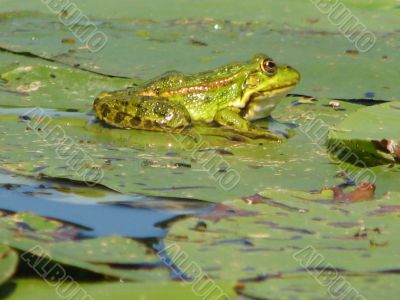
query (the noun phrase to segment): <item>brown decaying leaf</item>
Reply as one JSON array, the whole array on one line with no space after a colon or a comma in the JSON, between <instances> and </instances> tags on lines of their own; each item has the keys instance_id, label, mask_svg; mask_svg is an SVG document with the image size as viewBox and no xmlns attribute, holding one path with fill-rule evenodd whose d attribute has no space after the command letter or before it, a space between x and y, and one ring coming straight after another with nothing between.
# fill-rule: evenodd
<instances>
[{"instance_id":1,"label":"brown decaying leaf","mask_svg":"<svg viewBox=\"0 0 400 300\"><path fill-rule=\"evenodd\" d=\"M350 192L344 193L343 188L339 186L335 186L330 188L333 192L334 194L333 200L335 201L342 202L356 202L373 200L375 195L376 186L373 183L365 181L366 182L361 182L359 186L354 190Z\"/></svg>"},{"instance_id":2,"label":"brown decaying leaf","mask_svg":"<svg viewBox=\"0 0 400 300\"><path fill-rule=\"evenodd\" d=\"M250 205L261 204L266 204L266 198L258 194L256 194L251 196L241 198L246 202L246 203Z\"/></svg>"},{"instance_id":3,"label":"brown decaying leaf","mask_svg":"<svg viewBox=\"0 0 400 300\"><path fill-rule=\"evenodd\" d=\"M396 142L392 140L383 139L380 141L374 141L374 144L377 149L386 153L391 153L396 162L400 162L400 141L396 143Z\"/></svg>"}]
</instances>

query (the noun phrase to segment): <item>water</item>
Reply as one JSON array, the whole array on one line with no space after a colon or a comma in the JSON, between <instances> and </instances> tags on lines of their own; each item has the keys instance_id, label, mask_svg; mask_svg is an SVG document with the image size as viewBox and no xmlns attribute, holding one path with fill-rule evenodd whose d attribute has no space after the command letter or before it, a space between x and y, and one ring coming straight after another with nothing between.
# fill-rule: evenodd
<instances>
[{"instance_id":1,"label":"water","mask_svg":"<svg viewBox=\"0 0 400 300\"><path fill-rule=\"evenodd\" d=\"M100 188L90 188L65 182L61 183L56 183L49 181L36 181L32 179L17 177L7 174L0 174L0 210L16 213L29 212L45 217L76 225L80 228L79 236L83 238L89 238L116 235L137 239L158 238L163 238L167 231L165 224L178 217L202 213L212 208L208 203L197 201L188 201L177 199L165 199L123 195Z\"/></svg>"}]
</instances>

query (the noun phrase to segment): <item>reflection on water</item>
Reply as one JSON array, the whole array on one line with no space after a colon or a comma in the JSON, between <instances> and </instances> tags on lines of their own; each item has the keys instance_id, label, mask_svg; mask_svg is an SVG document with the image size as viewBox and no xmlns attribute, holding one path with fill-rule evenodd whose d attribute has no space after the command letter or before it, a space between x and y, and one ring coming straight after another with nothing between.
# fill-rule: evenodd
<instances>
[{"instance_id":1,"label":"reflection on water","mask_svg":"<svg viewBox=\"0 0 400 300\"><path fill-rule=\"evenodd\" d=\"M116 235L140 239L149 238L162 238L166 233L166 229L160 225L180 216L202 213L212 208L210 204L198 201L189 201L178 199L161 199L138 196L131 196L123 195L99 188L88 188L84 186L62 182L41 181L13 176L8 174L0 174L0 210L11 212L29 212L46 217L77 225L82 228L80 235L84 237L94 237Z\"/></svg>"}]
</instances>

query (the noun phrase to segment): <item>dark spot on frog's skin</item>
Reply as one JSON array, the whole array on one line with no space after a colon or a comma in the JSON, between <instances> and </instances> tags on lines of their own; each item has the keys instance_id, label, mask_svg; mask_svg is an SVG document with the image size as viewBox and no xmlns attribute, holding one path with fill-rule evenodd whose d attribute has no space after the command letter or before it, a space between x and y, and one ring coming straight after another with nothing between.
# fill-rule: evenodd
<instances>
[{"instance_id":1,"label":"dark spot on frog's skin","mask_svg":"<svg viewBox=\"0 0 400 300\"><path fill-rule=\"evenodd\" d=\"M50 74L50 77L54 79L55 77L56 79L56 75L54 74Z\"/></svg>"},{"instance_id":2,"label":"dark spot on frog's skin","mask_svg":"<svg viewBox=\"0 0 400 300\"><path fill-rule=\"evenodd\" d=\"M155 125L152 121L148 120L145 120L144 123L144 127L153 127Z\"/></svg>"},{"instance_id":3,"label":"dark spot on frog's skin","mask_svg":"<svg viewBox=\"0 0 400 300\"><path fill-rule=\"evenodd\" d=\"M79 110L77 109L70 108L72 109L66 109L66 112L79 112Z\"/></svg>"},{"instance_id":4,"label":"dark spot on frog's skin","mask_svg":"<svg viewBox=\"0 0 400 300\"><path fill-rule=\"evenodd\" d=\"M127 106L128 106L129 102L128 104L128 101L124 101L123 100L122 105Z\"/></svg>"},{"instance_id":5,"label":"dark spot on frog's skin","mask_svg":"<svg viewBox=\"0 0 400 300\"><path fill-rule=\"evenodd\" d=\"M141 122L141 119L138 117L134 117L130 120L130 124L134 127L138 126Z\"/></svg>"},{"instance_id":6,"label":"dark spot on frog's skin","mask_svg":"<svg viewBox=\"0 0 400 300\"><path fill-rule=\"evenodd\" d=\"M111 112L111 110L107 104L102 104L101 107L101 114L104 118L105 117Z\"/></svg>"},{"instance_id":7,"label":"dark spot on frog's skin","mask_svg":"<svg viewBox=\"0 0 400 300\"><path fill-rule=\"evenodd\" d=\"M121 123L125 118L126 114L122 112L118 112L115 117L114 120L115 123Z\"/></svg>"}]
</instances>

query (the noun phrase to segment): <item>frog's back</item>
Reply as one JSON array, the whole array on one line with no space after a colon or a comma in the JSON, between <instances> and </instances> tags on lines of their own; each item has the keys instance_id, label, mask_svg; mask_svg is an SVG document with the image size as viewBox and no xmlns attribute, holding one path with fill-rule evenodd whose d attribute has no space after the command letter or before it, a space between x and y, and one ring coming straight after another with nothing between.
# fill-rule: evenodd
<instances>
[{"instance_id":1,"label":"frog's back","mask_svg":"<svg viewBox=\"0 0 400 300\"><path fill-rule=\"evenodd\" d=\"M168 72L157 78L147 83L138 91L139 95L143 96L162 97L181 104L188 110L193 120L199 120L208 122L212 121L213 117L218 110L229 105L230 102L235 100L240 95L242 86L245 79L242 72L243 66L242 64L224 66L215 70L192 75L176 72Z\"/></svg>"}]
</instances>

